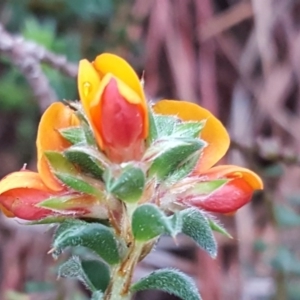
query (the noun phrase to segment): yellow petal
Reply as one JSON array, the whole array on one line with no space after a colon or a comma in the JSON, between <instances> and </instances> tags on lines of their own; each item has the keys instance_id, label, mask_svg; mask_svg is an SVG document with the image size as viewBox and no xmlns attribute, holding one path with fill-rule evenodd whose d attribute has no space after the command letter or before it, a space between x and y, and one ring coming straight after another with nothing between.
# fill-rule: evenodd
<instances>
[{"instance_id":1,"label":"yellow petal","mask_svg":"<svg viewBox=\"0 0 300 300\"><path fill-rule=\"evenodd\" d=\"M95 98L95 95L99 88L100 82L100 77L94 67L88 60L84 59L79 62L78 76L77 81L78 79L78 88L80 97L83 107L85 111L89 118L89 109L91 101Z\"/></svg>"},{"instance_id":2,"label":"yellow petal","mask_svg":"<svg viewBox=\"0 0 300 300\"><path fill-rule=\"evenodd\" d=\"M49 106L42 116L39 124L36 145L37 143L38 162L37 167L40 175L45 185L53 191L59 191L64 188L51 172L47 159L44 154L45 151L63 151L71 145L68 141L63 138L59 132L60 129L66 128L79 125L79 121L72 110L68 107L61 103L57 102Z\"/></svg>"},{"instance_id":3,"label":"yellow petal","mask_svg":"<svg viewBox=\"0 0 300 300\"><path fill-rule=\"evenodd\" d=\"M197 121L206 120L206 124L201 132L201 138L209 144L204 150L198 164L198 168L203 171L207 170L220 160L224 156L228 149L230 142L229 136L226 129L218 119L211 113L207 110L196 104L190 102L173 100L162 100L155 104L153 107L154 112L158 114L169 115L174 115L185 121Z\"/></svg>"},{"instance_id":4,"label":"yellow petal","mask_svg":"<svg viewBox=\"0 0 300 300\"><path fill-rule=\"evenodd\" d=\"M225 178L241 178L245 180L254 190L259 190L263 189L263 183L260 177L254 172L246 168L241 167L233 165L222 165L211 168L207 171L203 173L200 169L195 172L198 174L206 180L212 179Z\"/></svg>"},{"instance_id":5,"label":"yellow petal","mask_svg":"<svg viewBox=\"0 0 300 300\"><path fill-rule=\"evenodd\" d=\"M99 72L102 79L106 74L110 73L122 81L127 85L139 95L141 99L145 99L143 89L139 79L137 75L133 69L125 60L118 56L113 54L108 53L104 53L96 57L94 64L95 69Z\"/></svg>"},{"instance_id":6,"label":"yellow petal","mask_svg":"<svg viewBox=\"0 0 300 300\"><path fill-rule=\"evenodd\" d=\"M46 187L38 173L30 171L18 171L20 172L15 172L11 173L5 177L0 181L0 195L10 190L16 189L19 188L25 188L39 190L49 192L50 190Z\"/></svg>"},{"instance_id":7,"label":"yellow petal","mask_svg":"<svg viewBox=\"0 0 300 300\"><path fill-rule=\"evenodd\" d=\"M113 54L108 53L104 53L96 57L94 64L95 69L99 72L101 78L103 78L106 74L110 73L124 83L130 88L138 95L141 100L141 104L143 108L143 111L147 112L148 106L147 108L147 103L145 95L140 80L137 75L133 69L125 60L118 56ZM144 136L147 136L148 132L148 113L146 113L144 122L145 122L144 132Z\"/></svg>"}]
</instances>

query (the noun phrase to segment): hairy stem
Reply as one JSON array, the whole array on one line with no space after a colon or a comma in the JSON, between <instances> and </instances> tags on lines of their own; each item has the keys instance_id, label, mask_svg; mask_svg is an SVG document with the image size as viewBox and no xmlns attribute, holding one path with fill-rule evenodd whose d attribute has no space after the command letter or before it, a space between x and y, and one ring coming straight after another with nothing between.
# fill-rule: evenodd
<instances>
[{"instance_id":1,"label":"hairy stem","mask_svg":"<svg viewBox=\"0 0 300 300\"><path fill-rule=\"evenodd\" d=\"M142 253L143 245L139 244L133 243L129 249L128 254L124 259L120 265L117 266L113 272L111 282L104 297L104 300L131 300L131 294L130 290L129 290L132 278L135 267Z\"/></svg>"}]
</instances>

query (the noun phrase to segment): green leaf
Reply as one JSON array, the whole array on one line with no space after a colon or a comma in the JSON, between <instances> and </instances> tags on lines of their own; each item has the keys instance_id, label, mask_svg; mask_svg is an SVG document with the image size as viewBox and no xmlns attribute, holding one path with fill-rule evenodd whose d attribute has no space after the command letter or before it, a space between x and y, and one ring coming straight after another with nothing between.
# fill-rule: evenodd
<instances>
[{"instance_id":1,"label":"green leaf","mask_svg":"<svg viewBox=\"0 0 300 300\"><path fill-rule=\"evenodd\" d=\"M147 241L152 239L162 234L166 233L173 234L172 221L164 215L164 214L156 205L152 204L145 204L140 206L133 212L132 221L132 231L134 236L137 241Z\"/></svg>"},{"instance_id":2,"label":"green leaf","mask_svg":"<svg viewBox=\"0 0 300 300\"><path fill-rule=\"evenodd\" d=\"M57 230L54 237L53 246L54 250L53 254L56 258L67 246L73 247L80 246L88 248L100 256L104 260L109 264L113 265L119 263L120 260L117 241L114 235L113 230L99 223L88 223L83 221L75 220L65 222L60 225Z\"/></svg>"},{"instance_id":3,"label":"green leaf","mask_svg":"<svg viewBox=\"0 0 300 300\"><path fill-rule=\"evenodd\" d=\"M108 186L108 191L115 195L117 197L124 202L133 203L137 202L143 194L145 183L145 176L143 171L139 168L131 166L127 166L122 172L120 176L112 181L110 186Z\"/></svg>"},{"instance_id":4,"label":"green leaf","mask_svg":"<svg viewBox=\"0 0 300 300\"><path fill-rule=\"evenodd\" d=\"M174 130L173 136L188 138L195 138L199 137L201 131L205 125L205 121L202 121L198 122L183 122L176 124L176 126Z\"/></svg>"},{"instance_id":5,"label":"green leaf","mask_svg":"<svg viewBox=\"0 0 300 300\"><path fill-rule=\"evenodd\" d=\"M143 278L136 283L131 286L131 291L136 292L150 289L155 290L161 290L178 297L184 300L201 300L201 296L199 295L198 290L195 284L191 279L191 278L179 271L170 269L163 269L153 272L149 275Z\"/></svg>"},{"instance_id":6,"label":"green leaf","mask_svg":"<svg viewBox=\"0 0 300 300\"><path fill-rule=\"evenodd\" d=\"M60 134L67 140L72 144L86 143L85 133L82 127L68 127L70 128L66 128L59 130Z\"/></svg>"},{"instance_id":7,"label":"green leaf","mask_svg":"<svg viewBox=\"0 0 300 300\"><path fill-rule=\"evenodd\" d=\"M47 217L40 220L27 222L24 224L29 225L35 225L50 224L61 223L65 221L71 217L59 216L49 216L51 217Z\"/></svg>"},{"instance_id":8,"label":"green leaf","mask_svg":"<svg viewBox=\"0 0 300 300\"><path fill-rule=\"evenodd\" d=\"M96 163L101 170L104 170L110 166L110 163L107 157L97 149L91 146L87 145L75 145L64 151L66 152L64 152L67 158L69 156L76 161L77 158L78 160L78 164L80 164L81 158L76 156L80 153L81 154L85 154L85 157L89 157L90 159Z\"/></svg>"},{"instance_id":9,"label":"green leaf","mask_svg":"<svg viewBox=\"0 0 300 300\"><path fill-rule=\"evenodd\" d=\"M227 237L231 239L233 238L222 225L219 224L215 221L211 219L207 220L209 221L210 228L214 231L222 234Z\"/></svg>"},{"instance_id":10,"label":"green leaf","mask_svg":"<svg viewBox=\"0 0 300 300\"><path fill-rule=\"evenodd\" d=\"M81 261L79 257L75 256L60 266L58 273L59 277L72 278L77 279L84 283L87 288L93 292L99 291L104 292L108 286L110 279L110 271L108 266L104 262L97 260L85 260Z\"/></svg>"},{"instance_id":11,"label":"green leaf","mask_svg":"<svg viewBox=\"0 0 300 300\"><path fill-rule=\"evenodd\" d=\"M54 172L55 176L62 182L69 187L77 191L87 194L92 195L98 198L102 198L103 196L102 192L98 189L91 185L85 180L83 179L79 176L74 176L67 174Z\"/></svg>"},{"instance_id":12,"label":"green leaf","mask_svg":"<svg viewBox=\"0 0 300 300\"><path fill-rule=\"evenodd\" d=\"M168 115L159 115L155 114L154 117L156 127L158 135L157 138L159 138L169 136L173 134L176 125L179 121L179 119L177 117Z\"/></svg>"},{"instance_id":13,"label":"green leaf","mask_svg":"<svg viewBox=\"0 0 300 300\"><path fill-rule=\"evenodd\" d=\"M51 197L38 203L36 206L45 208L50 209L56 211L63 211L68 210L69 212L80 207L84 207L84 203L83 196L82 194L77 195L71 194L72 195L68 195L56 197Z\"/></svg>"},{"instance_id":14,"label":"green leaf","mask_svg":"<svg viewBox=\"0 0 300 300\"><path fill-rule=\"evenodd\" d=\"M82 171L98 179L102 179L103 174L105 166L101 165L101 163L94 157L88 154L88 150L83 151L81 150L85 147L69 147L64 153L64 154L69 161L79 166Z\"/></svg>"},{"instance_id":15,"label":"green leaf","mask_svg":"<svg viewBox=\"0 0 300 300\"><path fill-rule=\"evenodd\" d=\"M156 174L160 179L164 179L173 173L187 162L188 162L192 155L199 150L205 145L203 141L199 139L188 139L179 138L174 140L179 143L175 146L171 144L175 141L170 141L170 145L165 144L164 152L154 159L149 171L150 175Z\"/></svg>"},{"instance_id":16,"label":"green leaf","mask_svg":"<svg viewBox=\"0 0 300 300\"><path fill-rule=\"evenodd\" d=\"M92 146L97 147L97 143L94 136L93 132L89 124L90 123L84 123L83 122L82 127L84 131L86 142L88 145Z\"/></svg>"},{"instance_id":17,"label":"green leaf","mask_svg":"<svg viewBox=\"0 0 300 300\"><path fill-rule=\"evenodd\" d=\"M215 258L217 254L217 245L211 228L208 220L198 209L194 208L188 208L178 213L182 219L182 233L190 237L203 249L212 257Z\"/></svg>"},{"instance_id":18,"label":"green leaf","mask_svg":"<svg viewBox=\"0 0 300 300\"><path fill-rule=\"evenodd\" d=\"M149 133L147 139L147 144L149 145L158 138L158 133L157 128L155 122L153 109L152 111L151 107L148 107L149 125Z\"/></svg>"},{"instance_id":19,"label":"green leaf","mask_svg":"<svg viewBox=\"0 0 300 300\"><path fill-rule=\"evenodd\" d=\"M75 175L78 173L74 165L70 162L68 160L62 153L53 151L48 151L44 152L45 155L48 160L52 170L55 172L70 174Z\"/></svg>"},{"instance_id":20,"label":"green leaf","mask_svg":"<svg viewBox=\"0 0 300 300\"><path fill-rule=\"evenodd\" d=\"M96 188L92 185L88 183L86 179L79 175L74 165L62 154L58 152L48 151L45 154L53 170L53 174L63 183L69 187L75 190L80 192L98 197L102 197L102 194L100 190Z\"/></svg>"},{"instance_id":21,"label":"green leaf","mask_svg":"<svg viewBox=\"0 0 300 300\"><path fill-rule=\"evenodd\" d=\"M172 185L179 181L180 180L188 176L195 168L199 159L200 155L199 151L198 151L193 154L180 166L168 177L166 181L166 185Z\"/></svg>"},{"instance_id":22,"label":"green leaf","mask_svg":"<svg viewBox=\"0 0 300 300\"><path fill-rule=\"evenodd\" d=\"M205 182L199 182L194 185L191 191L193 194L206 195L210 194L221 187L228 182L228 179L216 179L218 180L214 180Z\"/></svg>"}]
</instances>

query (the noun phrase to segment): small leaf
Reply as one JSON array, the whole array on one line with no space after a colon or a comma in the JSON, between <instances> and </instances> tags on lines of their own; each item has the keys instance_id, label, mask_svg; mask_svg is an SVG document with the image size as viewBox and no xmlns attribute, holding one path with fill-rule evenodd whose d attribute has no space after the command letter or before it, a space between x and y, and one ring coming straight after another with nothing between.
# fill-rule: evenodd
<instances>
[{"instance_id":1,"label":"small leaf","mask_svg":"<svg viewBox=\"0 0 300 300\"><path fill-rule=\"evenodd\" d=\"M178 213L182 219L182 233L190 237L203 249L212 257L215 258L217 254L217 246L216 241L212 232L209 222L198 209L192 208L188 208Z\"/></svg>"},{"instance_id":2,"label":"small leaf","mask_svg":"<svg viewBox=\"0 0 300 300\"><path fill-rule=\"evenodd\" d=\"M173 231L172 226L172 221L170 221L158 207L153 204L145 204L138 207L134 212L132 218L132 231L134 236L137 241L147 241L152 239L164 233L168 233L172 234Z\"/></svg>"},{"instance_id":3,"label":"small leaf","mask_svg":"<svg viewBox=\"0 0 300 300\"><path fill-rule=\"evenodd\" d=\"M74 175L78 173L74 165L70 162L68 160L64 155L59 152L51 151L46 151L44 153L48 160L52 170L55 172L63 173L72 174Z\"/></svg>"},{"instance_id":4,"label":"small leaf","mask_svg":"<svg viewBox=\"0 0 300 300\"><path fill-rule=\"evenodd\" d=\"M83 131L84 129L85 138L87 145L93 146L97 147L97 144L92 130L89 124L87 123L83 123L82 125Z\"/></svg>"},{"instance_id":5,"label":"small leaf","mask_svg":"<svg viewBox=\"0 0 300 300\"><path fill-rule=\"evenodd\" d=\"M139 168L130 166L125 168L120 176L112 182L111 186L108 187L108 191L113 194L121 200L130 203L134 203L138 201L142 195L144 190L145 182L145 177L144 172Z\"/></svg>"},{"instance_id":6,"label":"small leaf","mask_svg":"<svg viewBox=\"0 0 300 300\"><path fill-rule=\"evenodd\" d=\"M215 221L211 219L207 220L209 221L210 228L214 231L222 234L227 237L231 239L233 238L222 225L219 224Z\"/></svg>"},{"instance_id":7,"label":"small leaf","mask_svg":"<svg viewBox=\"0 0 300 300\"><path fill-rule=\"evenodd\" d=\"M67 140L72 144L86 143L86 140L84 131L82 127L68 127L70 128L66 128L59 130L60 134Z\"/></svg>"},{"instance_id":8,"label":"small leaf","mask_svg":"<svg viewBox=\"0 0 300 300\"><path fill-rule=\"evenodd\" d=\"M91 159L103 170L107 169L110 165L110 163L106 156L101 152L93 147L86 145L75 145L70 147L65 151L66 157L71 154L76 160L76 154L80 153L84 154Z\"/></svg>"},{"instance_id":9,"label":"small leaf","mask_svg":"<svg viewBox=\"0 0 300 300\"><path fill-rule=\"evenodd\" d=\"M113 265L118 263L120 259L118 250L118 246L117 241L114 235L113 230L99 223L88 223L83 221L75 220L65 222L60 225L57 230L54 237L53 248L55 249L54 256L59 255L66 247L71 246L71 247L80 246L88 248L93 251L109 264Z\"/></svg>"},{"instance_id":10,"label":"small leaf","mask_svg":"<svg viewBox=\"0 0 300 300\"><path fill-rule=\"evenodd\" d=\"M68 219L71 217L59 216L52 216L48 217L35 221L26 222L25 224L28 225L35 225L52 224L61 223L65 221L68 217Z\"/></svg>"},{"instance_id":11,"label":"small leaf","mask_svg":"<svg viewBox=\"0 0 300 300\"><path fill-rule=\"evenodd\" d=\"M150 107L148 108L149 124L149 132L147 140L147 144L149 145L158 138L158 133L157 128L156 126L154 117L154 113Z\"/></svg>"},{"instance_id":12,"label":"small leaf","mask_svg":"<svg viewBox=\"0 0 300 300\"><path fill-rule=\"evenodd\" d=\"M85 273L89 279L95 291L98 290L105 292L106 288L108 287L110 280L110 271L108 265L101 261L97 260L83 260L81 263L82 268Z\"/></svg>"},{"instance_id":13,"label":"small leaf","mask_svg":"<svg viewBox=\"0 0 300 300\"><path fill-rule=\"evenodd\" d=\"M103 196L100 190L91 185L85 180L83 179L79 176L74 176L67 174L54 172L55 176L62 182L70 188L83 193L95 196L98 198L102 198Z\"/></svg>"},{"instance_id":14,"label":"small leaf","mask_svg":"<svg viewBox=\"0 0 300 300\"><path fill-rule=\"evenodd\" d=\"M83 152L82 151L82 147L69 147L64 153L64 154L69 161L79 166L81 170L82 171L98 179L102 179L103 174L104 170L104 166L96 159L88 154L87 151Z\"/></svg>"},{"instance_id":15,"label":"small leaf","mask_svg":"<svg viewBox=\"0 0 300 300\"><path fill-rule=\"evenodd\" d=\"M70 162L69 162L67 158L59 152L47 151L45 154L53 170L53 174L63 183L74 190L80 192L98 197L102 197L101 191L93 186L87 182L87 179L83 179L81 175L79 175L74 165Z\"/></svg>"},{"instance_id":16,"label":"small leaf","mask_svg":"<svg viewBox=\"0 0 300 300\"><path fill-rule=\"evenodd\" d=\"M203 128L205 125L205 121L202 121L198 122L183 122L176 124L176 126L174 130L173 136L175 136L187 138L196 138L200 136L200 133Z\"/></svg>"},{"instance_id":17,"label":"small leaf","mask_svg":"<svg viewBox=\"0 0 300 300\"><path fill-rule=\"evenodd\" d=\"M170 294L178 297L184 300L201 300L198 290L195 284L191 279L191 278L179 271L170 269L161 269L153 272L149 275L143 278L136 283L131 286L131 291L136 292L150 289L151 290L161 290Z\"/></svg>"},{"instance_id":18,"label":"small leaf","mask_svg":"<svg viewBox=\"0 0 300 300\"><path fill-rule=\"evenodd\" d=\"M36 206L45 208L50 209L56 211L68 211L77 210L80 208L84 208L84 207L89 205L90 201L89 200L93 199L91 196L87 195L80 194L74 195L75 194L71 194L69 195L62 196L56 197L51 197L38 203Z\"/></svg>"},{"instance_id":19,"label":"small leaf","mask_svg":"<svg viewBox=\"0 0 300 300\"><path fill-rule=\"evenodd\" d=\"M199 151L198 151L193 154L180 166L168 177L166 181L166 185L172 185L184 178L194 170L199 160L200 155Z\"/></svg>"},{"instance_id":20,"label":"small leaf","mask_svg":"<svg viewBox=\"0 0 300 300\"><path fill-rule=\"evenodd\" d=\"M58 273L60 277L71 278L77 279L84 283L87 288L93 292L99 291L104 292L108 286L110 279L110 271L108 266L104 262L97 260L85 260L81 261L80 258L75 256L71 258L66 262L60 266Z\"/></svg>"},{"instance_id":21,"label":"small leaf","mask_svg":"<svg viewBox=\"0 0 300 300\"><path fill-rule=\"evenodd\" d=\"M180 120L176 117L175 116L163 115L154 114L154 119L158 134L158 138L169 136L173 134L176 125L179 121Z\"/></svg>"},{"instance_id":22,"label":"small leaf","mask_svg":"<svg viewBox=\"0 0 300 300\"><path fill-rule=\"evenodd\" d=\"M157 174L158 178L163 179L175 172L179 168L185 164L190 158L196 152L201 149L205 145L203 141L199 139L185 139L181 138L176 140L181 143L175 147L168 147L168 145L165 145L165 151L155 159L151 166L149 171L150 175Z\"/></svg>"},{"instance_id":23,"label":"small leaf","mask_svg":"<svg viewBox=\"0 0 300 300\"><path fill-rule=\"evenodd\" d=\"M203 182L199 182L194 185L191 191L193 194L200 195L206 195L210 194L221 187L228 182L228 179L216 179L218 180L214 180Z\"/></svg>"}]
</instances>

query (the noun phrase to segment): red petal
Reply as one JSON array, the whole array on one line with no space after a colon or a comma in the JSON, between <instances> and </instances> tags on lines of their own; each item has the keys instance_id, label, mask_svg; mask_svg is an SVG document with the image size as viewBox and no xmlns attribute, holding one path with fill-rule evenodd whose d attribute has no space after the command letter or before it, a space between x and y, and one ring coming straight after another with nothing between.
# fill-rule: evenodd
<instances>
[{"instance_id":1,"label":"red petal","mask_svg":"<svg viewBox=\"0 0 300 300\"><path fill-rule=\"evenodd\" d=\"M187 205L197 207L205 210L210 212L223 213L230 213L235 211L246 204L251 200L253 192L253 188L244 180L241 178L237 178L230 181L219 189L214 192L206 197L198 197L193 195L180 201Z\"/></svg>"},{"instance_id":2,"label":"red petal","mask_svg":"<svg viewBox=\"0 0 300 300\"><path fill-rule=\"evenodd\" d=\"M25 188L18 188L16 189L8 190L0 195L0 203L9 211L15 215L13 216L26 220L38 220L47 216L53 213L52 211L47 209L36 207L35 205L40 202L50 197L51 195L50 193L45 191Z\"/></svg>"},{"instance_id":3,"label":"red petal","mask_svg":"<svg viewBox=\"0 0 300 300\"><path fill-rule=\"evenodd\" d=\"M101 99L99 103L100 107L96 107L92 110L93 122L100 132L102 140L103 148L106 153L112 161L119 162L138 159L141 153L144 137L143 138L144 120L144 113L140 104L131 102L120 93L118 84L115 78L111 78L103 90L101 95Z\"/></svg>"}]
</instances>

